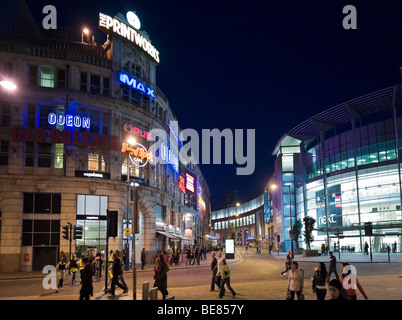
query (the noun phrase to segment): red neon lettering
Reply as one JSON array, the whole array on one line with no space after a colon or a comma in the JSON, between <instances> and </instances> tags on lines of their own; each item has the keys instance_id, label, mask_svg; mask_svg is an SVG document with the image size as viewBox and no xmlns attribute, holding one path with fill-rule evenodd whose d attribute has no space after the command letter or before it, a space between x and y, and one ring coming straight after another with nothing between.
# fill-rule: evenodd
<instances>
[{"instance_id":1,"label":"red neon lettering","mask_svg":"<svg viewBox=\"0 0 402 320\"><path fill-rule=\"evenodd\" d=\"M14 126L12 130L12 136L14 141L21 141L23 139L24 133L22 126Z\"/></svg>"}]
</instances>

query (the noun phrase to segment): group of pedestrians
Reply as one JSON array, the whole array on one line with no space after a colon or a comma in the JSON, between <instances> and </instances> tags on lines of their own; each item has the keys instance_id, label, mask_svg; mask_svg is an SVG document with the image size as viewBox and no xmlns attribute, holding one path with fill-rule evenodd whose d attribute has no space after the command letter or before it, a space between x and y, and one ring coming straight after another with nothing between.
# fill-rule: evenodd
<instances>
[{"instance_id":1,"label":"group of pedestrians","mask_svg":"<svg viewBox=\"0 0 402 320\"><path fill-rule=\"evenodd\" d=\"M337 261L331 250L330 253L328 272L325 263L319 262L318 266L315 269L312 281L312 289L318 300L325 300L328 289L330 296L330 300L356 300L357 298L356 289L352 285L352 281L356 286L367 301L368 297L360 283L356 275L350 276L351 272L350 268L345 268L350 265L347 263L341 263L341 276L339 276L336 267ZM289 300L294 300L295 295L297 295L298 300L304 299L303 288L304 278L304 274L299 268L297 262L292 260L291 253L289 250L285 264L285 270L281 274L282 277L286 272L288 277L287 298ZM331 274L334 273L335 279L331 279Z\"/></svg>"},{"instance_id":2,"label":"group of pedestrians","mask_svg":"<svg viewBox=\"0 0 402 320\"><path fill-rule=\"evenodd\" d=\"M215 252L212 252L211 257L212 261L211 262L212 277L211 284L211 291L215 291L215 286L217 286L219 290L219 298L223 298L225 294L225 284L227 288L232 294L235 298L236 293L231 286L230 281L230 276L231 276L229 267L227 264L226 259L222 259L222 251L218 251L217 258Z\"/></svg>"}]
</instances>

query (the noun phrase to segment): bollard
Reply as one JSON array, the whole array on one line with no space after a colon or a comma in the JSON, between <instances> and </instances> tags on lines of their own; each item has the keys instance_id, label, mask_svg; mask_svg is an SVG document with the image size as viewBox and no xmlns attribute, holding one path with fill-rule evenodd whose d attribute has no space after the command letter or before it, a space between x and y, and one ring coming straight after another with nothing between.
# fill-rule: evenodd
<instances>
[{"instance_id":1,"label":"bollard","mask_svg":"<svg viewBox=\"0 0 402 320\"><path fill-rule=\"evenodd\" d=\"M151 300L158 300L158 289L159 288L155 287L149 290L150 301Z\"/></svg>"},{"instance_id":2,"label":"bollard","mask_svg":"<svg viewBox=\"0 0 402 320\"><path fill-rule=\"evenodd\" d=\"M144 282L142 288L142 300L148 300L149 296L149 282Z\"/></svg>"}]
</instances>

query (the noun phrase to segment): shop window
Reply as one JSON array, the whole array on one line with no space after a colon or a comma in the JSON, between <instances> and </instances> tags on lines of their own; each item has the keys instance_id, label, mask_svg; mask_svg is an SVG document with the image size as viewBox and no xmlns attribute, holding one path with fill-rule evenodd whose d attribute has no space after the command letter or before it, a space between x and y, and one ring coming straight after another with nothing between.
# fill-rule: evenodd
<instances>
[{"instance_id":1,"label":"shop window","mask_svg":"<svg viewBox=\"0 0 402 320\"><path fill-rule=\"evenodd\" d=\"M54 67L48 66L41 66L40 71L40 86L45 87L49 87L54 88L55 84L55 80Z\"/></svg>"}]
</instances>

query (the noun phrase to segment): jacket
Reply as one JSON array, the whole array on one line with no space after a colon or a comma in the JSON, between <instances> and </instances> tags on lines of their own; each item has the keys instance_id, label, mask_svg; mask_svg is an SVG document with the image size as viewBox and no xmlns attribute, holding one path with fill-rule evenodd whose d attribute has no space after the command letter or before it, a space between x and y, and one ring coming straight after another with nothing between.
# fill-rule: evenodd
<instances>
[{"instance_id":1,"label":"jacket","mask_svg":"<svg viewBox=\"0 0 402 320\"><path fill-rule=\"evenodd\" d=\"M221 275L222 279L225 279L230 277L230 270L228 266L229 265L223 265L221 269Z\"/></svg>"},{"instance_id":2,"label":"jacket","mask_svg":"<svg viewBox=\"0 0 402 320\"><path fill-rule=\"evenodd\" d=\"M302 287L303 281L302 272L298 269L294 270L296 271L291 270L288 272L289 284L289 290L297 292L302 290L304 288Z\"/></svg>"},{"instance_id":3,"label":"jacket","mask_svg":"<svg viewBox=\"0 0 402 320\"><path fill-rule=\"evenodd\" d=\"M326 289L326 281L327 273L325 272L316 270L314 273L314 275L312 283L312 288L315 292L316 289Z\"/></svg>"},{"instance_id":4,"label":"jacket","mask_svg":"<svg viewBox=\"0 0 402 320\"><path fill-rule=\"evenodd\" d=\"M356 278L356 285L359 290L366 300L368 299L368 298L367 294L366 294L358 280L357 276ZM348 288L350 289L345 289L347 295L350 296L355 296L356 294L356 290L352 288ZM340 282L341 280L342 284L345 276L343 273L340 277ZM351 284L351 279L347 282L350 284Z\"/></svg>"}]
</instances>

